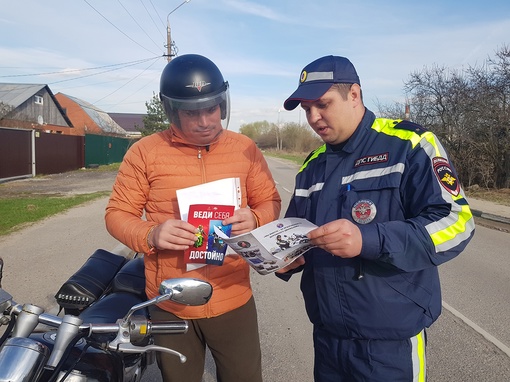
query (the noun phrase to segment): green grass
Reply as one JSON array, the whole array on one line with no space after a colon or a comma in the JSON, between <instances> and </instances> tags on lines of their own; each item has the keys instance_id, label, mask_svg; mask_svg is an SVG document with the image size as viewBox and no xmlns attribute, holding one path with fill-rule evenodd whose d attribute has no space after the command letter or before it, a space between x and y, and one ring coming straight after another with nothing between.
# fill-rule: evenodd
<instances>
[{"instance_id":1,"label":"green grass","mask_svg":"<svg viewBox=\"0 0 510 382\"><path fill-rule=\"evenodd\" d=\"M97 193L82 194L70 196L64 196L59 194L47 195L24 193L14 196L10 196L0 197L0 236L8 234L24 227L28 224L36 222L87 202L109 195L109 192L95 192ZM107 171L118 171L120 163L114 163L109 165L102 165L96 168L87 169L78 171L98 172Z\"/></svg>"},{"instance_id":2,"label":"green grass","mask_svg":"<svg viewBox=\"0 0 510 382\"><path fill-rule=\"evenodd\" d=\"M0 236L13 232L23 227L27 224L36 222L44 219L50 216L60 213L83 203L109 195L109 192L95 192L97 193L83 194L67 197L47 195L36 195L32 196L26 195L10 198L0 198L0 232Z\"/></svg>"},{"instance_id":3,"label":"green grass","mask_svg":"<svg viewBox=\"0 0 510 382\"><path fill-rule=\"evenodd\" d=\"M107 165L102 165L96 168L92 169L85 169L85 171L92 171L90 172L96 171L100 172L102 171L106 172L107 171L118 171L118 170L120 166L120 161L119 163L115 163Z\"/></svg>"},{"instance_id":4,"label":"green grass","mask_svg":"<svg viewBox=\"0 0 510 382\"><path fill-rule=\"evenodd\" d=\"M300 166L302 165L308 154L309 153L290 153L282 151L280 151L264 150L264 155L280 158L292 161L293 162Z\"/></svg>"}]
</instances>

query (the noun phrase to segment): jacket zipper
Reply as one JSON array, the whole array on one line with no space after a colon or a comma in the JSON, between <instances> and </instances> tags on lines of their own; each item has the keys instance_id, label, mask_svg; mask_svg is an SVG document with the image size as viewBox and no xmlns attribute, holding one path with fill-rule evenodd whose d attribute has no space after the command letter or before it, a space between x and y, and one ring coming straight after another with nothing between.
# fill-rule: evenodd
<instances>
[{"instance_id":1,"label":"jacket zipper","mask_svg":"<svg viewBox=\"0 0 510 382\"><path fill-rule=\"evenodd\" d=\"M357 279L360 280L364 279L365 276L364 267L363 259L360 258L359 261L359 265Z\"/></svg>"},{"instance_id":2,"label":"jacket zipper","mask_svg":"<svg viewBox=\"0 0 510 382\"><path fill-rule=\"evenodd\" d=\"M199 159L200 163L202 178L202 182L204 183L206 182L205 169L204 164L202 158L202 151L201 147L198 147L197 158ZM211 311L210 304L206 304L204 307L205 313L205 315L207 318L211 317ZM209 268L210 267L206 266L204 267L205 275L206 279L209 279Z\"/></svg>"}]
</instances>

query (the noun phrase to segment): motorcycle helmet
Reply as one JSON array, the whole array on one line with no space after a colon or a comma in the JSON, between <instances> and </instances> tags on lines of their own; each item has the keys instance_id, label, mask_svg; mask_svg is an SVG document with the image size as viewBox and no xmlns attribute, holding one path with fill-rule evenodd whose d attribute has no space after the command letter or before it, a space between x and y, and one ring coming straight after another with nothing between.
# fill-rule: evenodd
<instances>
[{"instance_id":1,"label":"motorcycle helmet","mask_svg":"<svg viewBox=\"0 0 510 382\"><path fill-rule=\"evenodd\" d=\"M224 79L218 67L210 60L203 56L195 54L186 54L175 58L170 61L163 70L160 81L160 98L166 115L170 122L180 127L177 110L198 110L220 105L222 124L225 129L228 128L230 113L229 85Z\"/></svg>"}]
</instances>

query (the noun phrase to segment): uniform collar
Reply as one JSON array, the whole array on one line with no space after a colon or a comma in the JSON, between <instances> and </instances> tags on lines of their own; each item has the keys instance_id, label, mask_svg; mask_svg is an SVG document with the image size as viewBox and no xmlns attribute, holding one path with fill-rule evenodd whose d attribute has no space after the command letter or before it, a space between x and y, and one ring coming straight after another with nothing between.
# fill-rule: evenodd
<instances>
[{"instance_id":1,"label":"uniform collar","mask_svg":"<svg viewBox=\"0 0 510 382\"><path fill-rule=\"evenodd\" d=\"M364 138L369 128L370 129L374 122L376 118L374 113L368 109L365 108L365 112L362 119L352 135L344 144L342 148L340 143L340 145L334 145L326 144L327 151L331 152L335 152L344 151L350 153L354 152Z\"/></svg>"}]
</instances>

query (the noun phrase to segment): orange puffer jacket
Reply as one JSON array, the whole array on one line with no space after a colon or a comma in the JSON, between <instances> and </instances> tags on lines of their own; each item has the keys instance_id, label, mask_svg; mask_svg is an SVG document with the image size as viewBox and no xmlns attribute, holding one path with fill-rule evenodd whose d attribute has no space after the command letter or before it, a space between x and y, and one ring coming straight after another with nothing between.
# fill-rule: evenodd
<instances>
[{"instance_id":1,"label":"orange puffer jacket","mask_svg":"<svg viewBox=\"0 0 510 382\"><path fill-rule=\"evenodd\" d=\"M111 235L136 252L145 253L149 251L146 238L150 228L169 219L180 219L176 190L216 180L233 177L240 177L242 192L242 208L249 206L261 225L277 219L280 213L281 200L264 157L252 140L241 134L226 130L222 132L216 142L207 147L190 146L173 134L171 128L141 139L128 150L120 167L106 211L106 227ZM243 259L236 255L226 256L222 266L209 265L187 272L182 251L164 250L144 257L147 297L152 298L158 295L159 284L167 278L192 277L209 281L213 287L212 299L204 306L186 306L167 301L160 304L161 308L169 311L184 319L214 317L244 305L252 295L249 276L249 267ZM145 211L146 220L141 219Z\"/></svg>"}]
</instances>

